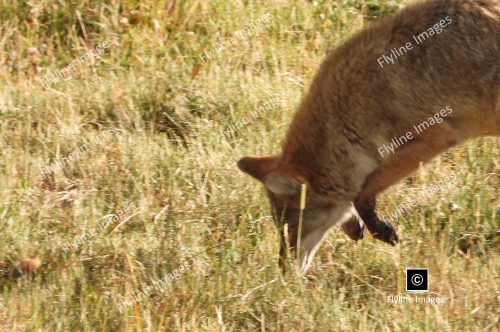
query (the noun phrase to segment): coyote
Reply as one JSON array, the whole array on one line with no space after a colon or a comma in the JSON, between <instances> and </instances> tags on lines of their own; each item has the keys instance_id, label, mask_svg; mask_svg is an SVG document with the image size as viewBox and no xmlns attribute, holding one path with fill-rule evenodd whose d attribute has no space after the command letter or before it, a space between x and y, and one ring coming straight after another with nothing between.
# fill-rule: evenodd
<instances>
[{"instance_id":1,"label":"coyote","mask_svg":"<svg viewBox=\"0 0 500 332\"><path fill-rule=\"evenodd\" d=\"M302 275L306 272L324 236L333 225L338 224L354 239L362 238L365 226L375 238L394 245L398 240L397 232L391 224L380 219L375 211L377 194L399 181L444 150L471 138L487 135L500 136L500 0L432 0L409 5L393 16L384 18L362 30L331 52L322 64L292 121L282 146L281 155L242 158L237 164L240 169L263 183L271 204L273 217L279 229L281 241L280 264L287 255L289 247L295 255L298 239L301 185L306 184L307 194L301 229L299 266ZM281 222L288 224L286 233ZM414 132L419 127L423 130Z\"/></svg>"}]
</instances>

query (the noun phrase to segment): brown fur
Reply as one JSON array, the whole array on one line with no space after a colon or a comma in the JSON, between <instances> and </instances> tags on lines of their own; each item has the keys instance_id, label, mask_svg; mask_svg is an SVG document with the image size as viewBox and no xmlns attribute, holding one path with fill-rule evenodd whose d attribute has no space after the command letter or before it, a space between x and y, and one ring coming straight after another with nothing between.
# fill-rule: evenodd
<instances>
[{"instance_id":1,"label":"brown fur","mask_svg":"<svg viewBox=\"0 0 500 332\"><path fill-rule=\"evenodd\" d=\"M239 162L240 168L263 182L272 195L274 188L281 192L270 200L277 212L298 202L297 183L305 183L308 187L308 206L312 210L333 211L336 202L352 202L370 232L383 241L394 244L398 238L391 225L379 219L375 212L376 195L414 171L421 162L426 162L447 148L471 138L486 135L500 136L500 70L498 65L500 50L500 0L432 0L409 5L394 16L382 19L361 31L334 50L322 64L292 122L279 156L256 159L248 157ZM378 147L390 142L393 137L399 137L447 106L453 110L440 124L436 124L384 158L379 154ZM401 47L408 41L413 42L413 50L399 57L395 63L381 68L376 59L393 49ZM428 29L448 15L452 21L441 34L432 36L417 46L412 37ZM295 221L284 220L291 225L292 240L296 236ZM309 222L316 227L321 227L311 220L305 220L304 225Z\"/></svg>"}]
</instances>

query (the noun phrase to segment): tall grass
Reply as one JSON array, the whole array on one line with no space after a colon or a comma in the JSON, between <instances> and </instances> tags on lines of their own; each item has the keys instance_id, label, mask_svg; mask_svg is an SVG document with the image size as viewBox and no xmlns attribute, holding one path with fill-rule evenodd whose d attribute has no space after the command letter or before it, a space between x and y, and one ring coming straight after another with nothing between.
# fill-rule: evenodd
<instances>
[{"instance_id":1,"label":"tall grass","mask_svg":"<svg viewBox=\"0 0 500 332\"><path fill-rule=\"evenodd\" d=\"M398 9L401 1L215 1L49 0L34 2L0 0L0 331L332 331L336 330L431 331L462 331L495 330L498 326L500 246L495 232L499 230L499 145L496 139L482 138L447 152L383 195L379 208L382 215L393 212L399 202L418 195L411 189L430 184L454 172L457 176L457 185L418 202L417 207L399 216L397 224L405 236L400 246L392 248L369 237L356 244L334 229L316 257L306 282L292 275L281 276L277 263L278 239L261 186L236 170L235 161L243 155L276 153L295 108L327 51L372 20ZM429 267L431 295L445 298L445 304L388 304L388 295L405 294L404 267ZM81 66L67 79L44 88L38 79L64 67L106 39L112 44L100 58ZM221 42L267 13L273 14L270 23L220 52L216 58L201 62L200 53ZM111 127L116 132L69 164L44 179L39 169L67 156ZM175 270L187 260L191 267L167 285L164 292L153 291L120 313L118 304ZM215 134L240 120L275 95L280 95L278 106L228 137ZM82 236L101 221L132 203L133 209L93 236ZM77 248L64 250L77 239L81 242Z\"/></svg>"}]
</instances>

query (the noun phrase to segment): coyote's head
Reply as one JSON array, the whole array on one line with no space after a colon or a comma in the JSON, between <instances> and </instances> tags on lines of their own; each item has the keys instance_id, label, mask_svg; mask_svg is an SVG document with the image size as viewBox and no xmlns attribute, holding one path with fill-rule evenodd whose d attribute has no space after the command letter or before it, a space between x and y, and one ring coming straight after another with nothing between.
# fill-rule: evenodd
<instances>
[{"instance_id":1,"label":"coyote's head","mask_svg":"<svg viewBox=\"0 0 500 332\"><path fill-rule=\"evenodd\" d=\"M264 184L271 206L271 212L276 226L280 234L281 243L280 248L280 265L283 269L288 252L287 247L291 249L291 254L295 257L297 253L299 222L301 211L300 203L302 184L306 185L307 191L305 207L302 211L302 224L300 242L300 271L303 275L308 268L325 234L332 225L339 223L345 223L343 229L352 238L356 240L362 238L364 231L364 226L356 216L352 214L354 210L350 202L342 201L335 202L315 192L310 186L304 173L297 166L289 166L285 167L279 163L279 157L273 156L264 157L245 157L238 161L238 168Z\"/></svg>"}]
</instances>

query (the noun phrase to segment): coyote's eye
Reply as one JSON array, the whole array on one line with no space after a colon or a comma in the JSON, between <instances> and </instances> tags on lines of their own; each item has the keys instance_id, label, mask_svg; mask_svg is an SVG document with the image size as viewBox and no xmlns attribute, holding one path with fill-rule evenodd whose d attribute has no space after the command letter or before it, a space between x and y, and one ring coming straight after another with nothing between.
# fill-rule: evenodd
<instances>
[{"instance_id":1,"label":"coyote's eye","mask_svg":"<svg viewBox=\"0 0 500 332\"><path fill-rule=\"evenodd\" d=\"M273 219L275 224L278 228L282 228L285 223L288 223L293 212L286 202L281 202L272 192L268 192L268 196L271 204L271 211Z\"/></svg>"},{"instance_id":2,"label":"coyote's eye","mask_svg":"<svg viewBox=\"0 0 500 332\"><path fill-rule=\"evenodd\" d=\"M278 220L282 219L281 218L282 213L283 209L282 205L280 204L279 203L275 196L271 193L267 196L269 196L269 198L271 206L271 211L273 219L276 224L278 224Z\"/></svg>"}]
</instances>

